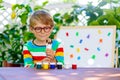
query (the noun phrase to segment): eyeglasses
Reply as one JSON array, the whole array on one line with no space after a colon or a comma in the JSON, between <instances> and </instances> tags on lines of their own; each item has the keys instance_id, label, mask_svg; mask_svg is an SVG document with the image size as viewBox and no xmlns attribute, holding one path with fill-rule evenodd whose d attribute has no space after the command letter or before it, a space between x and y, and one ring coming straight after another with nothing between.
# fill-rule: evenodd
<instances>
[{"instance_id":1,"label":"eyeglasses","mask_svg":"<svg viewBox=\"0 0 120 80\"><path fill-rule=\"evenodd\" d=\"M38 33L42 32L43 29L45 33L46 32L48 32L53 28L51 27L42 27L44 28L40 27L34 27L36 28L31 27Z\"/></svg>"}]
</instances>

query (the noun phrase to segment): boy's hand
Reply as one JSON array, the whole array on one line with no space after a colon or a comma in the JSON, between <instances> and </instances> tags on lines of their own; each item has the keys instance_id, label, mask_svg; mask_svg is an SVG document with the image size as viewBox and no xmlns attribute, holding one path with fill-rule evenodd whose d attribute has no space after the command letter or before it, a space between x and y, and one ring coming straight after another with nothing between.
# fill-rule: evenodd
<instances>
[{"instance_id":1,"label":"boy's hand","mask_svg":"<svg viewBox=\"0 0 120 80\"><path fill-rule=\"evenodd\" d=\"M55 60L55 56L54 51L50 49L46 49L46 52L47 56L50 60L51 61Z\"/></svg>"},{"instance_id":2,"label":"boy's hand","mask_svg":"<svg viewBox=\"0 0 120 80\"><path fill-rule=\"evenodd\" d=\"M50 64L50 58L47 57L43 59L42 62L49 62Z\"/></svg>"}]
</instances>

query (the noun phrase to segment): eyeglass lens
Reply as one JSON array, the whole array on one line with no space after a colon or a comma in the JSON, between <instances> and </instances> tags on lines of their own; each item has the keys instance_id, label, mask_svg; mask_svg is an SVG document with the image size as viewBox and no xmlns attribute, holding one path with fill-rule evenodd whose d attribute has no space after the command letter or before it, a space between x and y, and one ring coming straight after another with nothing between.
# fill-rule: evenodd
<instances>
[{"instance_id":1,"label":"eyeglass lens","mask_svg":"<svg viewBox=\"0 0 120 80\"><path fill-rule=\"evenodd\" d=\"M44 32L49 32L50 31L52 27L46 27L40 28L42 27L37 27L33 29L37 32L42 32L40 31L44 30Z\"/></svg>"}]
</instances>

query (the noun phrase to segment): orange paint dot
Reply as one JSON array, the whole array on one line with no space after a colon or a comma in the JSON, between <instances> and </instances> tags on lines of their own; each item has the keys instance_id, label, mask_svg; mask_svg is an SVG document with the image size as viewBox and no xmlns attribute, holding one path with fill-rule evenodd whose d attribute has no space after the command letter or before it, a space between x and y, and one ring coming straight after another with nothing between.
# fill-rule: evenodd
<instances>
[{"instance_id":1,"label":"orange paint dot","mask_svg":"<svg viewBox=\"0 0 120 80\"><path fill-rule=\"evenodd\" d=\"M103 41L103 39L99 39L99 42L102 43Z\"/></svg>"},{"instance_id":2,"label":"orange paint dot","mask_svg":"<svg viewBox=\"0 0 120 80\"><path fill-rule=\"evenodd\" d=\"M70 58L73 58L73 54L70 54Z\"/></svg>"}]
</instances>

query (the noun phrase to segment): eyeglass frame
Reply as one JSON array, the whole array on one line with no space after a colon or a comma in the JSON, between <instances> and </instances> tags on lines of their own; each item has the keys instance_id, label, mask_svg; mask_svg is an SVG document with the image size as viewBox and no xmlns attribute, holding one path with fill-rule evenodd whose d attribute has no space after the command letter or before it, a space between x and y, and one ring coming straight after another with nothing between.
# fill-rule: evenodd
<instances>
[{"instance_id":1,"label":"eyeglass frame","mask_svg":"<svg viewBox=\"0 0 120 80\"><path fill-rule=\"evenodd\" d=\"M45 27L41 28L43 27L34 27L36 28L32 27L33 30L34 28L35 32L40 33L42 32L42 30L47 33L54 27L52 26L48 27ZM50 29L47 31L45 31L45 29ZM37 29L37 28L38 28L38 32Z\"/></svg>"}]
</instances>

